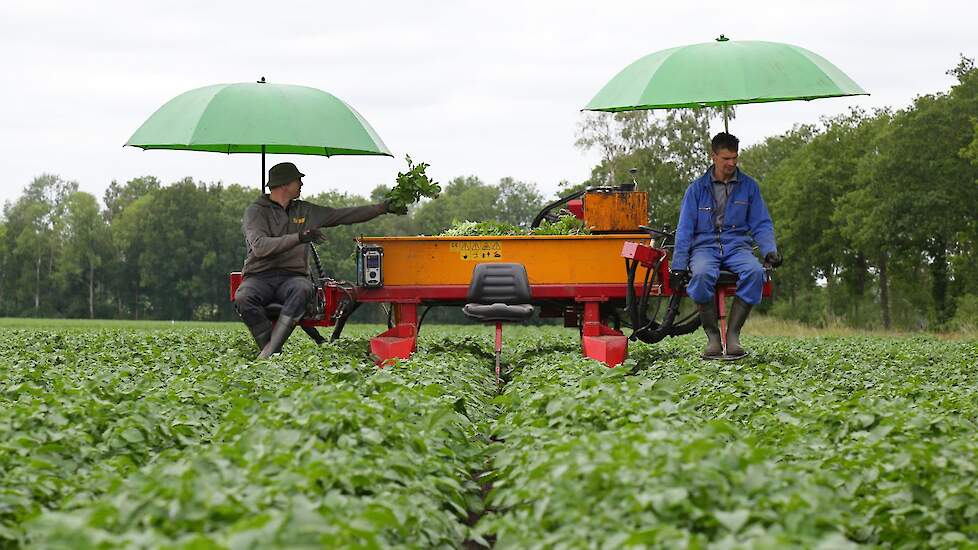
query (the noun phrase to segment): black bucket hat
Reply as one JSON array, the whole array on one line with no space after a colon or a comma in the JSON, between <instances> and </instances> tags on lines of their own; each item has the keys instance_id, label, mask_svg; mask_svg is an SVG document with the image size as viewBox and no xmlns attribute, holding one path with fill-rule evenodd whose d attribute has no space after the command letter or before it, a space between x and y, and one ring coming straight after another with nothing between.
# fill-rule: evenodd
<instances>
[{"instance_id":1,"label":"black bucket hat","mask_svg":"<svg viewBox=\"0 0 978 550\"><path fill-rule=\"evenodd\" d=\"M270 168L268 172L268 179L267 184L268 188L272 188L287 184L291 182L299 179L305 175L298 170L294 163L288 162L284 162L275 165Z\"/></svg>"}]
</instances>

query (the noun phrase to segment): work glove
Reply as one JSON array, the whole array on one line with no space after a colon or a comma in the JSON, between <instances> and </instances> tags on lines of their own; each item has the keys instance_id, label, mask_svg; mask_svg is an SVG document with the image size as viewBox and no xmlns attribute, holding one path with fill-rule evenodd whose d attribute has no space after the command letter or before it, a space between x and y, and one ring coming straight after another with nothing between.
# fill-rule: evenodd
<instances>
[{"instance_id":1,"label":"work glove","mask_svg":"<svg viewBox=\"0 0 978 550\"><path fill-rule=\"evenodd\" d=\"M320 242L324 241L325 237L320 229L306 229L299 232L299 240L301 243Z\"/></svg>"},{"instance_id":2,"label":"work glove","mask_svg":"<svg viewBox=\"0 0 978 550\"><path fill-rule=\"evenodd\" d=\"M765 263L773 268L777 268L782 264L783 260L782 256L776 250L767 254L764 259Z\"/></svg>"},{"instance_id":3,"label":"work glove","mask_svg":"<svg viewBox=\"0 0 978 550\"><path fill-rule=\"evenodd\" d=\"M690 273L686 270L670 270L669 285L673 291L683 291L690 280Z\"/></svg>"},{"instance_id":4,"label":"work glove","mask_svg":"<svg viewBox=\"0 0 978 550\"><path fill-rule=\"evenodd\" d=\"M406 215L408 211L407 206L405 206L398 208L393 205L391 200L385 200L384 203L385 208L385 212L394 214L399 215Z\"/></svg>"}]
</instances>

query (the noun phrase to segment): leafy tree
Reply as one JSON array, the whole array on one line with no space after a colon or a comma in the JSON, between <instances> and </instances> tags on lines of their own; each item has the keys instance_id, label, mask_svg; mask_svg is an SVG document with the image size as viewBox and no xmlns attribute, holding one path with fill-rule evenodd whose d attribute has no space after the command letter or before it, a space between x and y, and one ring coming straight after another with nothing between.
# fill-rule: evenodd
<instances>
[{"instance_id":1,"label":"leafy tree","mask_svg":"<svg viewBox=\"0 0 978 550\"><path fill-rule=\"evenodd\" d=\"M497 187L487 185L474 175L465 177L457 177L447 184L438 199L423 203L415 209L414 218L420 231L425 234L436 235L450 227L454 221L484 221L496 219L497 213L494 209L500 192Z\"/></svg>"},{"instance_id":2,"label":"leafy tree","mask_svg":"<svg viewBox=\"0 0 978 550\"><path fill-rule=\"evenodd\" d=\"M119 215L124 208L141 197L153 191L159 190L161 186L159 180L153 176L142 176L128 181L123 185L118 184L114 179L104 193L103 200L107 208L106 217L110 220Z\"/></svg>"},{"instance_id":3,"label":"leafy tree","mask_svg":"<svg viewBox=\"0 0 978 550\"><path fill-rule=\"evenodd\" d=\"M63 223L67 197L78 189L78 183L66 181L56 175L44 174L35 179L26 187L22 196L14 203L6 203L3 214L7 221L8 245L11 249L10 276L7 282L14 291L12 295L16 308L29 307L35 316L46 314L57 314L59 305L56 299L42 305L42 296L49 297L50 278L55 266L55 260L61 249L59 234Z\"/></svg>"},{"instance_id":4,"label":"leafy tree","mask_svg":"<svg viewBox=\"0 0 978 550\"><path fill-rule=\"evenodd\" d=\"M863 180L862 207L874 206L874 228L884 232L887 240L895 240L900 253L906 257L921 257L927 266L934 317L938 324L946 323L953 315L954 299L950 291L953 278L950 259L968 245L958 241L961 229L972 224L978 203L974 182L978 177L978 168L962 154L973 140L975 115L978 111L978 74L970 60L963 60L952 72L960 80L949 92L919 96L913 106L894 115L885 132L881 132L872 156L867 157Z\"/></svg>"},{"instance_id":5,"label":"leafy tree","mask_svg":"<svg viewBox=\"0 0 978 550\"><path fill-rule=\"evenodd\" d=\"M496 186L499 192L496 202L493 207L493 211L497 214L496 220L514 225L528 227L532 220L545 204L545 200L538 190L535 184L519 181L509 177L503 177Z\"/></svg>"},{"instance_id":6,"label":"leafy tree","mask_svg":"<svg viewBox=\"0 0 978 550\"><path fill-rule=\"evenodd\" d=\"M81 312L74 306L80 302L79 297L87 296L87 313L89 318L96 318L95 298L97 283L96 277L101 275L101 269L107 259L111 254L111 237L107 223L99 209L97 199L89 193L77 191L67 197L66 201L64 231L61 236L64 247L55 271L55 275L64 305L63 313L69 316L78 316Z\"/></svg>"},{"instance_id":7,"label":"leafy tree","mask_svg":"<svg viewBox=\"0 0 978 550\"><path fill-rule=\"evenodd\" d=\"M649 111L638 111L610 114L601 113L589 114L579 127L577 146L583 150L599 149L603 156L602 162L593 169L586 186L615 185L632 181L631 168L638 170L634 177L638 189L649 193L650 222L654 225L676 225L682 196L690 182L704 172L709 165L710 121L720 113L716 108L670 110L659 116Z\"/></svg>"}]
</instances>

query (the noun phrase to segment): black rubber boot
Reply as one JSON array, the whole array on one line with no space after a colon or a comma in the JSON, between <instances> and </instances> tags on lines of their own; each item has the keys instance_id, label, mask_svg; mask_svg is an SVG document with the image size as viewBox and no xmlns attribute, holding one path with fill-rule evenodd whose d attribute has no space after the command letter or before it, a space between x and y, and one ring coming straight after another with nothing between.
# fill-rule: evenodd
<instances>
[{"instance_id":1,"label":"black rubber boot","mask_svg":"<svg viewBox=\"0 0 978 550\"><path fill-rule=\"evenodd\" d=\"M271 332L270 338L257 358L266 358L276 353L280 353L282 347L293 331L297 324L299 319L294 318L284 315L280 315L274 327Z\"/></svg>"},{"instance_id":2,"label":"black rubber boot","mask_svg":"<svg viewBox=\"0 0 978 550\"><path fill-rule=\"evenodd\" d=\"M259 351L263 350L265 346L269 341L272 330L272 324L266 321L265 323L254 326L249 326L248 328L252 336L258 347Z\"/></svg>"},{"instance_id":3,"label":"black rubber boot","mask_svg":"<svg viewBox=\"0 0 978 550\"><path fill-rule=\"evenodd\" d=\"M723 355L723 350L720 331L718 324L718 314L715 302L710 302L705 304L697 304L701 324L708 339L707 344L703 350L702 357L705 359L720 359Z\"/></svg>"},{"instance_id":4,"label":"black rubber boot","mask_svg":"<svg viewBox=\"0 0 978 550\"><path fill-rule=\"evenodd\" d=\"M729 312L726 334L726 356L729 358L737 358L745 356L747 353L741 345L739 339L741 330L753 306L743 301L739 297L735 297Z\"/></svg>"}]
</instances>

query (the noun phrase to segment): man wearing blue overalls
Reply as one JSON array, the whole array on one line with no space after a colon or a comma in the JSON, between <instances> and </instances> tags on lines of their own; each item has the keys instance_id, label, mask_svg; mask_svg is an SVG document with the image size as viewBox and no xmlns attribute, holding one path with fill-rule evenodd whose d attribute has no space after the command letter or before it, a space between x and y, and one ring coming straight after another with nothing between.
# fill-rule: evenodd
<instances>
[{"instance_id":1,"label":"man wearing blue overalls","mask_svg":"<svg viewBox=\"0 0 978 550\"><path fill-rule=\"evenodd\" d=\"M776 247L773 224L756 181L737 168L739 140L729 133L721 132L711 140L711 157L713 164L704 175L692 182L686 190L680 212L670 273L670 287L679 291L685 286L688 294L698 306L702 326L709 340L702 353L705 359L738 358L747 354L739 342L740 332L753 306L760 302L766 272L752 251L752 240L757 243L765 263L775 267L782 263ZM715 297L715 288L721 268L738 275L736 294L728 316L725 357L720 334Z\"/></svg>"}]
</instances>

